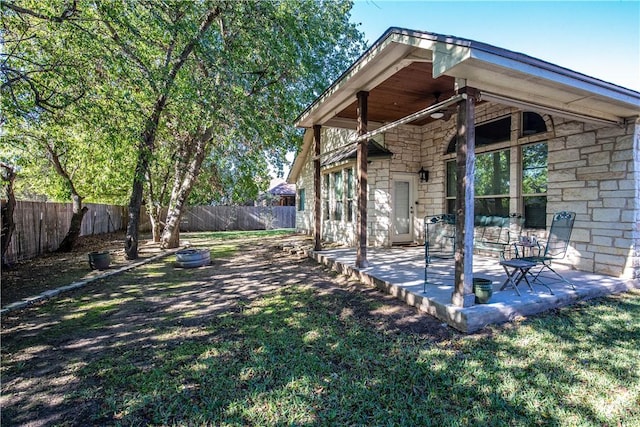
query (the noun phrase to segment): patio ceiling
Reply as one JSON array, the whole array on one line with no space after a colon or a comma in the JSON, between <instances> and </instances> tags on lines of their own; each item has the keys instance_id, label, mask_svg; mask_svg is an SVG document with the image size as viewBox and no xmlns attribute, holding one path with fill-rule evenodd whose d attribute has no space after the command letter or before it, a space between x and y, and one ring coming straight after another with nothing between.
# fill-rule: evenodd
<instances>
[{"instance_id":1,"label":"patio ceiling","mask_svg":"<svg viewBox=\"0 0 640 427\"><path fill-rule=\"evenodd\" d=\"M435 95L439 93L439 100L441 101L454 95L454 78L444 75L436 79L432 78L432 62L414 62L392 75L380 84L369 91L368 102L368 115L369 121L381 124L398 120L433 104L436 100ZM333 122L342 119L343 123L351 120L354 124L357 119L357 101L355 100L342 110L338 111L334 117ZM434 120L427 116L408 124L421 126Z\"/></svg>"}]
</instances>

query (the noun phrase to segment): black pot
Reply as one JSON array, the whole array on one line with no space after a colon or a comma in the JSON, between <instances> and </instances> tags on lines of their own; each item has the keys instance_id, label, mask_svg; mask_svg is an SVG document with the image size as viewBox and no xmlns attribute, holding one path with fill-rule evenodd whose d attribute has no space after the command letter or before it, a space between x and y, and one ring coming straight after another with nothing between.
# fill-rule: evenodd
<instances>
[{"instance_id":1,"label":"black pot","mask_svg":"<svg viewBox=\"0 0 640 427\"><path fill-rule=\"evenodd\" d=\"M88 254L90 268L93 269L104 270L109 268L110 264L110 256L108 251L99 252L95 251Z\"/></svg>"}]
</instances>

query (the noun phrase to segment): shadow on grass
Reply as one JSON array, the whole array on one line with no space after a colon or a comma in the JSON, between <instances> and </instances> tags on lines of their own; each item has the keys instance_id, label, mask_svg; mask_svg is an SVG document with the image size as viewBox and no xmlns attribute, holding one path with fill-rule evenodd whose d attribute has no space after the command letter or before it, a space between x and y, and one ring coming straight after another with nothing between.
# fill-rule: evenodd
<instances>
[{"instance_id":1,"label":"shadow on grass","mask_svg":"<svg viewBox=\"0 0 640 427\"><path fill-rule=\"evenodd\" d=\"M532 319L514 328L494 328L481 335L463 336L379 293L346 283L312 262L272 251L258 242L240 248L233 258L218 259L210 266L197 269L174 269L169 259L99 282L78 293L31 309L28 317L15 315L4 322L2 366L3 386L3 426L33 422L80 424L164 424L309 425L327 424L388 425L464 425L598 424L639 419L633 404L640 387L637 371L632 372L638 349L630 346L637 338L640 296L604 300L602 305L587 305ZM607 414L595 409L595 400L625 386L628 396ZM601 360L597 351L620 352L630 360ZM596 367L586 376L582 355ZM626 321L607 323L622 316Z\"/></svg>"}]
</instances>

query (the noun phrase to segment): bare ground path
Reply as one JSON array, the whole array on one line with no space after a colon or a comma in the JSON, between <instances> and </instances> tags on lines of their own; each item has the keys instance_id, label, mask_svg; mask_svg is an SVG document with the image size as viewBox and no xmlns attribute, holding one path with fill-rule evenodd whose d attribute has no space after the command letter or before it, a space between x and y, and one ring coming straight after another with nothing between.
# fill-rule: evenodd
<instances>
[{"instance_id":1,"label":"bare ground path","mask_svg":"<svg viewBox=\"0 0 640 427\"><path fill-rule=\"evenodd\" d=\"M289 286L307 286L324 301L324 308L343 318L349 318L386 333L411 334L428 341L447 340L457 334L433 318L420 314L389 296L347 280L306 258L282 250L283 243L301 237L281 237L235 242L235 253L223 244L213 249L222 257L214 259L212 265L195 269L176 269L169 259L157 261L124 273L90 283L85 287L23 310L12 311L2 317L2 393L0 399L3 426L18 425L77 425L126 423L126 414L108 414L100 375L110 376L108 369L97 377L83 375L83 368L102 360L123 357L136 369L151 370L155 359L169 349L199 342L218 342L234 336L233 330L215 334L208 332L208 326L241 312L250 303ZM53 263L48 274L53 274Z\"/></svg>"}]
</instances>

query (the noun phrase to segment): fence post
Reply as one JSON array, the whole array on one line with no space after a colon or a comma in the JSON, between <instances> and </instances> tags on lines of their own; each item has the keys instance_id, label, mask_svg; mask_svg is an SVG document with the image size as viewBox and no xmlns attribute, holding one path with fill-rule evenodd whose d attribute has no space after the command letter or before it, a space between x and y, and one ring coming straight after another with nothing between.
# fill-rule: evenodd
<instances>
[{"instance_id":1,"label":"fence post","mask_svg":"<svg viewBox=\"0 0 640 427\"><path fill-rule=\"evenodd\" d=\"M41 210L40 215L39 223L38 242L38 247L37 254L40 255L41 253L41 241L43 216L43 212Z\"/></svg>"}]
</instances>

